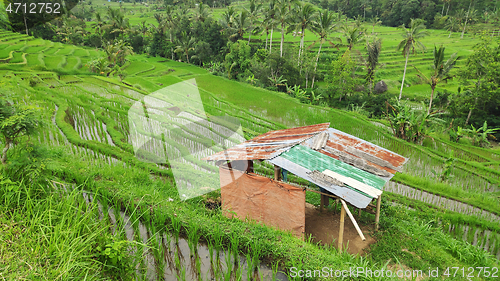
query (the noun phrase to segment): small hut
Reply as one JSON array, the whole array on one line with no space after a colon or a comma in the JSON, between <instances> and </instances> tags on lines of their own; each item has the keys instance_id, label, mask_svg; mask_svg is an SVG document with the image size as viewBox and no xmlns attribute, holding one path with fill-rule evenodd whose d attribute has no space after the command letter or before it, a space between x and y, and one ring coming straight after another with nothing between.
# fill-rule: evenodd
<instances>
[{"instance_id":1,"label":"small hut","mask_svg":"<svg viewBox=\"0 0 500 281\"><path fill-rule=\"evenodd\" d=\"M236 216L241 219L250 218L284 230L289 230L298 236L302 236L305 230L305 191L321 193L321 208L330 197L339 200L342 204L340 218L339 246L341 246L344 226L344 219L346 212L363 240L363 234L346 205L351 205L361 210L368 210L375 213L375 222L378 228L381 198L383 187L402 167L407 160L405 157L366 141L329 127L328 123L268 132L230 148L205 158L202 160L215 161L219 164L222 208L224 214L229 217ZM282 169L314 184L322 188L323 192L294 185L282 181ZM253 160L266 161L274 165L274 180L253 173Z\"/></svg>"}]
</instances>

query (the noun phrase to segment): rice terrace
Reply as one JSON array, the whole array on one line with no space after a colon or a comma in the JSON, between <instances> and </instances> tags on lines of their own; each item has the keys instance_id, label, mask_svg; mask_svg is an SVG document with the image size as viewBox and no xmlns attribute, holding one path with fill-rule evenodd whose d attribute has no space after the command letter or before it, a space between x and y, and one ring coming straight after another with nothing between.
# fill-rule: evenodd
<instances>
[{"instance_id":1,"label":"rice terrace","mask_svg":"<svg viewBox=\"0 0 500 281\"><path fill-rule=\"evenodd\" d=\"M383 0L201 0L197 1L71 0L3 0L0 13L0 280L499 280L500 256L500 14L497 1Z\"/></svg>"}]
</instances>

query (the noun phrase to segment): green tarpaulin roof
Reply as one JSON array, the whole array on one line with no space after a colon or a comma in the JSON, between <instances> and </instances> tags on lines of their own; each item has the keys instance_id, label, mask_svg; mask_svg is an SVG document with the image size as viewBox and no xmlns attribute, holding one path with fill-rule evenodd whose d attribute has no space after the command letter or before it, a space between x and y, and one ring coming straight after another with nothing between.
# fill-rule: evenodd
<instances>
[{"instance_id":1,"label":"green tarpaulin roof","mask_svg":"<svg viewBox=\"0 0 500 281\"><path fill-rule=\"evenodd\" d=\"M302 145L298 145L279 155L282 157L307 169L311 171L317 170L321 172L327 169L335 172L341 175L352 178L358 181L366 184L377 189L382 190L386 182L386 180L371 173L362 170L328 156ZM350 188L357 192L369 197L372 197L356 189Z\"/></svg>"}]
</instances>

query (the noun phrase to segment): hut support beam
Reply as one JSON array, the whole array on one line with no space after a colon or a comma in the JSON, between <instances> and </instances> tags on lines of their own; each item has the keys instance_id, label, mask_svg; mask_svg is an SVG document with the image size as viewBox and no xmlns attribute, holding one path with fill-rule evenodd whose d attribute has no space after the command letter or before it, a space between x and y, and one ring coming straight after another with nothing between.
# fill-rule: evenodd
<instances>
[{"instance_id":1,"label":"hut support beam","mask_svg":"<svg viewBox=\"0 0 500 281\"><path fill-rule=\"evenodd\" d=\"M340 222L339 232L338 243L338 247L339 253L342 252L343 237L344 231L345 212L345 208L344 205L341 205Z\"/></svg>"},{"instance_id":2,"label":"hut support beam","mask_svg":"<svg viewBox=\"0 0 500 281\"><path fill-rule=\"evenodd\" d=\"M280 176L281 168L279 166L275 165L274 166L274 179L275 181L279 181L280 180Z\"/></svg>"},{"instance_id":3,"label":"hut support beam","mask_svg":"<svg viewBox=\"0 0 500 281\"><path fill-rule=\"evenodd\" d=\"M351 220L356 230L363 241L367 240L366 239L361 230L359 226L353 216L344 200L341 199L340 201L341 201L343 209L345 209L345 210L347 214Z\"/></svg>"},{"instance_id":4,"label":"hut support beam","mask_svg":"<svg viewBox=\"0 0 500 281\"><path fill-rule=\"evenodd\" d=\"M380 229L379 228L380 211L381 203L381 195L379 195L377 199L376 207L376 211L375 220L376 230Z\"/></svg>"}]
</instances>

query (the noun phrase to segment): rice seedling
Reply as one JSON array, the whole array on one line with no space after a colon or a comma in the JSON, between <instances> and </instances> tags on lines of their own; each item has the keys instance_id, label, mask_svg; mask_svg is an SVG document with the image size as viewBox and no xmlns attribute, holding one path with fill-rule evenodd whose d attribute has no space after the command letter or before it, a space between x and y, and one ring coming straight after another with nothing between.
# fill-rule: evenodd
<instances>
[{"instance_id":1,"label":"rice seedling","mask_svg":"<svg viewBox=\"0 0 500 281\"><path fill-rule=\"evenodd\" d=\"M233 272L232 268L233 268L232 258L231 251L226 251L228 252L223 252L225 260L225 270L224 272L222 268L223 274L223 280L226 281L230 281ZM239 257L237 256L235 256L235 262Z\"/></svg>"},{"instance_id":2,"label":"rice seedling","mask_svg":"<svg viewBox=\"0 0 500 281\"><path fill-rule=\"evenodd\" d=\"M182 224L179 218L174 214L170 216L170 220L172 228L172 232L173 232L176 244L178 244L179 240L180 233L182 225Z\"/></svg>"},{"instance_id":3,"label":"rice seedling","mask_svg":"<svg viewBox=\"0 0 500 281\"><path fill-rule=\"evenodd\" d=\"M201 236L201 234L199 231L199 227L197 223L191 223L187 229L186 228L188 240L189 249L190 247L191 256L193 256L197 253L198 249L198 243Z\"/></svg>"},{"instance_id":4,"label":"rice seedling","mask_svg":"<svg viewBox=\"0 0 500 281\"><path fill-rule=\"evenodd\" d=\"M247 269L247 280L252 280L255 269L254 264L252 257L252 256L249 251L245 256L246 257Z\"/></svg>"}]
</instances>

